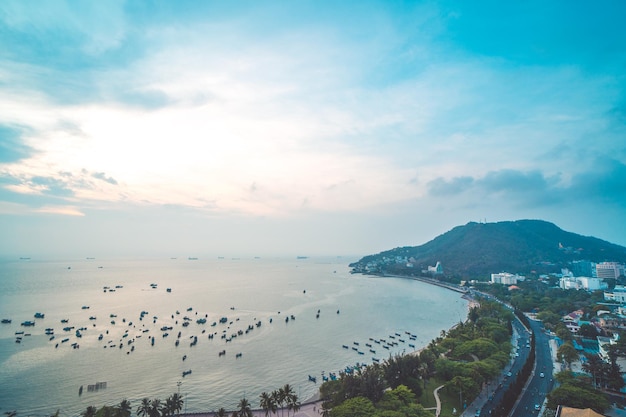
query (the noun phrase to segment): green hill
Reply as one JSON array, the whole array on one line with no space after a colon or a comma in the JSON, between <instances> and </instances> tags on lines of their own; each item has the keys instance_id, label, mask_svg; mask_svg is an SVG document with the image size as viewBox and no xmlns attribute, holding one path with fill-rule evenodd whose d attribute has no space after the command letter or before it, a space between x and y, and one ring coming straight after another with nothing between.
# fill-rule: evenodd
<instances>
[{"instance_id":1,"label":"green hill","mask_svg":"<svg viewBox=\"0 0 626 417\"><path fill-rule=\"evenodd\" d=\"M460 279L486 279L491 273L504 272L525 274L532 273L558 272L563 267L568 267L572 261L585 260L595 262L612 261L626 263L626 248L592 237L584 236L565 231L550 222L538 220L520 220L492 223L479 223L471 222L463 226L456 227L421 246L401 247L365 257L350 265L355 273L397 273L415 275L422 275L422 271L441 261L445 277Z\"/></svg>"}]
</instances>

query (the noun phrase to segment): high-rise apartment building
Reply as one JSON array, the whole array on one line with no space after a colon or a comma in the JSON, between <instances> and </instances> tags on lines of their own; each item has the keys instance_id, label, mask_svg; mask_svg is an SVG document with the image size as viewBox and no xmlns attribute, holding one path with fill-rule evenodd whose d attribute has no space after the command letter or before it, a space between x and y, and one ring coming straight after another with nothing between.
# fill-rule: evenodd
<instances>
[{"instance_id":1,"label":"high-rise apartment building","mask_svg":"<svg viewBox=\"0 0 626 417\"><path fill-rule=\"evenodd\" d=\"M598 278L611 279L616 279L621 275L625 275L625 269L624 265L616 262L602 262L596 264L596 275Z\"/></svg>"}]
</instances>

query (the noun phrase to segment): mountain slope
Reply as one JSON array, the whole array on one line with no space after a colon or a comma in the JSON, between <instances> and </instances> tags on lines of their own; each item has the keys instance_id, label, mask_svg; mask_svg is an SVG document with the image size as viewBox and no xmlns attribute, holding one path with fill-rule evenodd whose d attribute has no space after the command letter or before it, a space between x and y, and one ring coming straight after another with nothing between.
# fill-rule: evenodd
<instances>
[{"instance_id":1,"label":"mountain slope","mask_svg":"<svg viewBox=\"0 0 626 417\"><path fill-rule=\"evenodd\" d=\"M541 272L558 271L575 260L589 260L595 262L609 261L626 262L626 248L592 237L588 237L565 231L551 223L539 220L519 220L494 223L479 223L471 222L463 226L456 227L421 246L396 248L379 254L366 256L351 266L354 272L387 273L418 273L439 261L443 266L445 275L460 278L487 278L489 274L504 271L524 274L533 271ZM407 263L411 263L413 268L407 267Z\"/></svg>"}]
</instances>

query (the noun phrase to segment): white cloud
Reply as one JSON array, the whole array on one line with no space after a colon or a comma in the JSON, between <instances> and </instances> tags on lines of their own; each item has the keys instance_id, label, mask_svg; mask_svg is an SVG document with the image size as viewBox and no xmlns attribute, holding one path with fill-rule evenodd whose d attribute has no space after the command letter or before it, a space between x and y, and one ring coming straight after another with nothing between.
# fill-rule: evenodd
<instances>
[{"instance_id":1,"label":"white cloud","mask_svg":"<svg viewBox=\"0 0 626 417\"><path fill-rule=\"evenodd\" d=\"M354 35L343 28L312 24L256 34L245 19L220 22L197 19L186 26L164 24L141 33L144 48L126 62L117 62L106 67L64 71L31 64L4 65L0 76L8 87L0 89L0 122L31 127L23 141L36 152L30 158L2 168L1 173L22 182L4 187L21 193L46 194L46 187L32 185L32 177L56 178L73 194L61 201L60 212L77 214L98 207L168 205L192 207L201 212L281 217L336 212L362 213L395 206L412 207L404 219L410 219L415 206L421 207L420 213L439 212L435 202L425 200L427 183L439 178L444 185L456 185L454 178L480 178L493 171L508 169L523 172L540 172L545 178L569 179L587 163L581 155L614 151L617 134L607 135L602 115L616 98L609 92L612 80L594 78L568 67L518 67L483 57L454 54L429 34L420 33L420 25L409 34L398 33L394 22L386 22L383 29ZM111 11L82 46L89 55L114 50L128 35L124 20ZM63 101L40 86L82 77L76 85L89 87L82 99ZM457 204L464 210L482 205L473 194ZM70 20L75 32L85 32L88 24ZM105 37L107 20L112 19L110 40ZM26 19L11 24L26 28ZM441 22L427 22L441 31ZM36 15L34 25L45 25ZM93 20L93 13L87 13L86 23Z\"/></svg>"},{"instance_id":2,"label":"white cloud","mask_svg":"<svg viewBox=\"0 0 626 417\"><path fill-rule=\"evenodd\" d=\"M39 213L60 215L69 216L77 216L81 217L85 214L81 212L79 208L71 206L45 206L32 211Z\"/></svg>"}]
</instances>

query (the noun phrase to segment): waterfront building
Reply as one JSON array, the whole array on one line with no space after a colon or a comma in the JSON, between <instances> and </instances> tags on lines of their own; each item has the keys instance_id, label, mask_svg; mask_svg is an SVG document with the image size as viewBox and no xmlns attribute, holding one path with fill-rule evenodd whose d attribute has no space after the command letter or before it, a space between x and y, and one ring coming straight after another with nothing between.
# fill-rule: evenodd
<instances>
[{"instance_id":1,"label":"waterfront building","mask_svg":"<svg viewBox=\"0 0 626 417\"><path fill-rule=\"evenodd\" d=\"M512 274L504 272L496 274L491 274L491 281L493 284L516 285L519 281L524 281L525 277L516 274Z\"/></svg>"},{"instance_id":2,"label":"waterfront building","mask_svg":"<svg viewBox=\"0 0 626 417\"><path fill-rule=\"evenodd\" d=\"M435 266L428 266L428 272L436 274L443 274L443 268L440 262L438 261L437 261Z\"/></svg>"}]
</instances>

